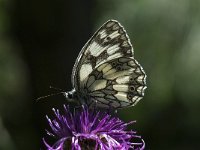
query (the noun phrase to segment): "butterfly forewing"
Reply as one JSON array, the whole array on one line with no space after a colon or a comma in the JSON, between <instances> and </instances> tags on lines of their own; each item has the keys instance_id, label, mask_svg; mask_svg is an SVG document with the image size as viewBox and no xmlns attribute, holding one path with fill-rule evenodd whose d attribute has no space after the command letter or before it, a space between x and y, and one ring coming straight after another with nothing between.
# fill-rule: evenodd
<instances>
[{"instance_id":1,"label":"butterfly forewing","mask_svg":"<svg viewBox=\"0 0 200 150\"><path fill-rule=\"evenodd\" d=\"M129 57L133 56L133 50L128 38L124 29L118 22L113 20L109 20L98 29L97 31L92 37L85 45L79 54L79 55L74 66L72 76L72 83L76 90L80 90L80 89L84 84L87 77L93 70L95 68L99 65L107 61L111 60L115 58L124 57Z\"/></svg>"},{"instance_id":2,"label":"butterfly forewing","mask_svg":"<svg viewBox=\"0 0 200 150\"><path fill-rule=\"evenodd\" d=\"M133 49L125 30L116 20L110 20L103 24L86 44L80 52L73 69L72 78L72 82L78 96L83 99L89 103L95 102L98 106L105 107L109 107L120 108L134 105L143 97L146 86L145 80L146 76L142 68L139 64L134 58L133 53Z\"/></svg>"}]
</instances>

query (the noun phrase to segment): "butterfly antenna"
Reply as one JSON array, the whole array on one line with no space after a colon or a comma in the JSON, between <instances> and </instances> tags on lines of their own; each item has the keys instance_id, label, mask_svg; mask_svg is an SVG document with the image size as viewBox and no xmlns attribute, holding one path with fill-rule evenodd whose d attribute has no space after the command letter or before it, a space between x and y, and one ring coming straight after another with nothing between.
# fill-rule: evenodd
<instances>
[{"instance_id":1,"label":"butterfly antenna","mask_svg":"<svg viewBox=\"0 0 200 150\"><path fill-rule=\"evenodd\" d=\"M44 99L51 96L59 95L65 93L63 92L57 92L59 93L55 93L44 96L37 98L36 101L37 102L42 99Z\"/></svg>"},{"instance_id":2,"label":"butterfly antenna","mask_svg":"<svg viewBox=\"0 0 200 150\"><path fill-rule=\"evenodd\" d=\"M63 92L65 92L65 90L55 87L51 86L48 88L52 89Z\"/></svg>"}]
</instances>

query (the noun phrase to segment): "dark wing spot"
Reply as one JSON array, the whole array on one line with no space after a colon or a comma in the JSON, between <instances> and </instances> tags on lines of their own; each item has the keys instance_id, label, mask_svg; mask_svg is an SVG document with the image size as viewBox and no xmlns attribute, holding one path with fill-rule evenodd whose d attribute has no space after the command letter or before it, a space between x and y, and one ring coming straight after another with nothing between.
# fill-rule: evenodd
<instances>
[{"instance_id":1,"label":"dark wing spot","mask_svg":"<svg viewBox=\"0 0 200 150\"><path fill-rule=\"evenodd\" d=\"M129 85L129 90L130 92L134 92L135 90L135 88L132 84L130 87Z\"/></svg>"},{"instance_id":2,"label":"dark wing spot","mask_svg":"<svg viewBox=\"0 0 200 150\"><path fill-rule=\"evenodd\" d=\"M127 96L128 99L131 100L132 100L132 96L133 97L131 93L128 93Z\"/></svg>"},{"instance_id":3,"label":"dark wing spot","mask_svg":"<svg viewBox=\"0 0 200 150\"><path fill-rule=\"evenodd\" d=\"M112 62L112 65L113 67L116 66L116 62Z\"/></svg>"},{"instance_id":4,"label":"dark wing spot","mask_svg":"<svg viewBox=\"0 0 200 150\"><path fill-rule=\"evenodd\" d=\"M116 68L118 71L122 70L122 67L121 66L117 66Z\"/></svg>"},{"instance_id":5,"label":"dark wing spot","mask_svg":"<svg viewBox=\"0 0 200 150\"><path fill-rule=\"evenodd\" d=\"M111 37L107 36L106 39L108 41L112 40L111 39Z\"/></svg>"}]
</instances>

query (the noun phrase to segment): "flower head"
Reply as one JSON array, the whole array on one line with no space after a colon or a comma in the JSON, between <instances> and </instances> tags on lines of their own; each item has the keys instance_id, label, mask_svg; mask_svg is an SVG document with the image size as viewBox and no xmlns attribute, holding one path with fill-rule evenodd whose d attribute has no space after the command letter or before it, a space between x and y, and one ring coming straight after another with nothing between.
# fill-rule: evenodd
<instances>
[{"instance_id":1,"label":"flower head","mask_svg":"<svg viewBox=\"0 0 200 150\"><path fill-rule=\"evenodd\" d=\"M51 128L51 132L47 131L47 134L54 137L58 139L56 143L52 147L43 139L46 146L48 150L63 150L67 149L78 150L125 150L131 149L136 150L143 150L145 145L143 140L138 136L137 136L135 131L126 131L127 125L135 123L135 121L128 123L123 122L123 121L116 117L112 117L108 114L94 111L95 110L89 110L85 105L79 110L77 110L72 113L70 112L69 107L64 105L64 111L63 115L57 110L53 109L56 117L52 120L47 117L49 124ZM134 142L130 142L138 139L142 141L140 143Z\"/></svg>"}]
</instances>

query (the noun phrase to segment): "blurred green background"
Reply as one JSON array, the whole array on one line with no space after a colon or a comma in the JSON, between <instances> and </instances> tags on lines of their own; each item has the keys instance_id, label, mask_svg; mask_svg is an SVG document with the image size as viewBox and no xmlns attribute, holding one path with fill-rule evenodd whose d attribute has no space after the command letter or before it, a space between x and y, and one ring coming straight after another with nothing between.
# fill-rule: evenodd
<instances>
[{"instance_id":1,"label":"blurred green background","mask_svg":"<svg viewBox=\"0 0 200 150\"><path fill-rule=\"evenodd\" d=\"M136 107L120 110L118 114L126 121L137 120L137 124L133 128L142 136L146 143L146 149L157 150L177 150L200 149L199 143L200 137L200 53L200 1L198 0L131 0L84 0L86 1L76 0L72 1L60 0L55 1L45 0L41 1L37 0L0 0L0 150L36 150L42 148L42 139L45 135L44 129L49 127L44 115L52 115L51 107L61 108L62 104L66 102L63 96L54 96L36 103L35 98L55 92L47 88L51 85L67 90L71 90L71 71L76 58L80 50L96 29L109 19L116 19L124 26L128 33L133 44L135 52L135 57L144 68L148 77L147 80L148 87L146 91L144 99L138 103Z\"/></svg>"}]
</instances>

